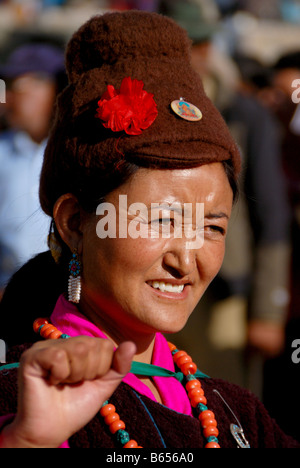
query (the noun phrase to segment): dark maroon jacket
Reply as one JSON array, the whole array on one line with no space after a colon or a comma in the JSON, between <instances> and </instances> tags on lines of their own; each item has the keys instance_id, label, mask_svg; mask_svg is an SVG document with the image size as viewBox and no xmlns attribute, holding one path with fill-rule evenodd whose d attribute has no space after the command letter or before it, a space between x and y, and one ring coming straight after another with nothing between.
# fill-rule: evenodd
<instances>
[{"instance_id":1,"label":"dark maroon jacket","mask_svg":"<svg viewBox=\"0 0 300 468\"><path fill-rule=\"evenodd\" d=\"M135 439L143 448L203 448L206 443L198 419L178 413L139 394L126 384L122 382L109 401L115 405L120 417L126 424L126 429L129 433L131 438ZM246 438L250 444L251 448L300 448L300 444L284 434L272 419L258 399L249 392L239 387L220 380L212 379L202 379L201 383L208 402L207 406L215 413L219 431L219 441L221 448L236 448L237 444L230 431L230 425L238 423L227 405L231 408L243 428ZM111 435L101 416L97 415L88 425L73 436L69 441L70 448L121 448L114 436ZM0 371L0 416L17 413L17 369ZM17 362L25 348L20 346L8 358L8 362ZM279 394L279 404L282 404ZM219 393L227 404L220 398Z\"/></svg>"}]
</instances>

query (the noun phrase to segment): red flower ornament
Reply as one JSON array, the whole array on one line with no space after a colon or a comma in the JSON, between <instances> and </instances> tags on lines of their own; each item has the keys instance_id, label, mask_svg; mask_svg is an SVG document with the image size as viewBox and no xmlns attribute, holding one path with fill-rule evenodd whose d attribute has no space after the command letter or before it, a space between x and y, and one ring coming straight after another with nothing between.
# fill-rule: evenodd
<instances>
[{"instance_id":1,"label":"red flower ornament","mask_svg":"<svg viewBox=\"0 0 300 468\"><path fill-rule=\"evenodd\" d=\"M152 95L144 90L144 82L128 77L123 79L120 89L116 89L111 85L107 85L107 90L102 96L98 103L98 107L96 117L102 121L105 128L109 128L115 132L125 131L129 135L140 135L143 131L151 126L155 120L158 114L157 107Z\"/></svg>"}]
</instances>

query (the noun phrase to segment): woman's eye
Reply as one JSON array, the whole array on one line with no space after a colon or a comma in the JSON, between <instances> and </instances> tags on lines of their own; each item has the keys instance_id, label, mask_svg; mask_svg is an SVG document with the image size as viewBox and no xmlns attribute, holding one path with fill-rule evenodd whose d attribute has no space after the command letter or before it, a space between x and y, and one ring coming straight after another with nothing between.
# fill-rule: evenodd
<instances>
[{"instance_id":1,"label":"woman's eye","mask_svg":"<svg viewBox=\"0 0 300 468\"><path fill-rule=\"evenodd\" d=\"M225 234L226 232L224 228L220 226L215 225L211 225L206 227L206 230L210 230L208 231L216 234L226 235Z\"/></svg>"},{"instance_id":2,"label":"woman's eye","mask_svg":"<svg viewBox=\"0 0 300 468\"><path fill-rule=\"evenodd\" d=\"M173 224L173 220L169 218L159 218L161 219L153 220L150 222L158 225L166 226L170 224Z\"/></svg>"},{"instance_id":3,"label":"woman's eye","mask_svg":"<svg viewBox=\"0 0 300 468\"><path fill-rule=\"evenodd\" d=\"M162 225L166 225L173 224L173 220L172 220L168 218L161 218L159 221L160 224Z\"/></svg>"}]
</instances>

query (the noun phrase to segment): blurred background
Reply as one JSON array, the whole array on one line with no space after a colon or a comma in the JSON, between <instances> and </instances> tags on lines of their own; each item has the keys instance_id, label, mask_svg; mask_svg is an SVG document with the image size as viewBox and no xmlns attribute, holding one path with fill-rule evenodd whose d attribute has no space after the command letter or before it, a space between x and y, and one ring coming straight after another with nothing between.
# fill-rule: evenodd
<instances>
[{"instance_id":1,"label":"blurred background","mask_svg":"<svg viewBox=\"0 0 300 468\"><path fill-rule=\"evenodd\" d=\"M94 14L112 10L136 9L159 12L171 17L186 29L192 41L192 59L195 68L201 76L207 93L223 115L241 149L243 164L239 199L234 209L227 241L227 251L223 267L195 311L185 330L172 339L191 354L201 370L214 377L220 377L248 388L260 398L285 431L300 440L298 418L300 411L298 392L300 366L292 362L292 342L300 336L300 106L300 0L33 0L0 0L0 78L6 85L5 103L0 103L0 296L12 274L33 255L46 249L49 221L41 212L38 201L38 184L43 152L51 122L56 96L66 84L63 53L65 45L73 32ZM286 411L286 400L293 411Z\"/></svg>"}]
</instances>

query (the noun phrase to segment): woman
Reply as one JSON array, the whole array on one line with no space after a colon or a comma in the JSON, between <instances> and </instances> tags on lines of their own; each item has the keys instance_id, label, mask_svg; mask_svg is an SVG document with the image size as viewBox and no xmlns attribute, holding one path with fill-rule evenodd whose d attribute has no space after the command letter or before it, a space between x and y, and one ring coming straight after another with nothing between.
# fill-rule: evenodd
<instances>
[{"instance_id":1,"label":"woman","mask_svg":"<svg viewBox=\"0 0 300 468\"><path fill-rule=\"evenodd\" d=\"M40 188L41 206L54 221L49 245L60 269L70 268L69 292L59 296L49 321L37 318L34 327L46 340L10 351L9 362L16 362L22 353L19 374L19 403L16 409L16 368L6 369L0 374L2 423L1 442L2 447L191 447L294 447L298 444L282 433L257 400L245 391L231 385L208 378L199 372L190 357L168 344L162 333L169 334L182 329L199 300L221 266L227 227L235 194L240 162L238 151L218 113L204 94L201 83L189 63L189 42L183 30L170 20L159 15L139 12L109 14L93 18L74 35L68 47L66 60L70 84L58 99L56 121L46 150ZM188 101L194 111L192 120L183 119L178 110L182 101Z\"/></svg>"}]
</instances>

